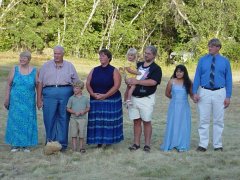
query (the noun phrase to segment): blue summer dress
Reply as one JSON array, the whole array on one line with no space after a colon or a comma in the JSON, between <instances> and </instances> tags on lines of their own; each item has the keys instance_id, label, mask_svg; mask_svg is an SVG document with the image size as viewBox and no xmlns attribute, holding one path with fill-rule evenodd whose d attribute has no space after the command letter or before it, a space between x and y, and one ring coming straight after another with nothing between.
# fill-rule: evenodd
<instances>
[{"instance_id":1,"label":"blue summer dress","mask_svg":"<svg viewBox=\"0 0 240 180\"><path fill-rule=\"evenodd\" d=\"M159 148L164 151L168 151L174 149L178 151L186 151L190 149L190 145L191 125L191 113L190 106L188 100L188 95L184 86L182 85L174 84L174 82L173 81L171 93L172 95L168 109L167 117L167 121L164 138L163 144Z\"/></svg>"},{"instance_id":2,"label":"blue summer dress","mask_svg":"<svg viewBox=\"0 0 240 180\"><path fill-rule=\"evenodd\" d=\"M35 85L35 79L37 71L35 67L28 75L22 75L19 70L19 66L16 66L12 84L10 92L10 102L8 116L6 131L5 140L6 143L12 146L19 147L25 147L34 146L38 144L37 118L36 117L36 108Z\"/></svg>"},{"instance_id":3,"label":"blue summer dress","mask_svg":"<svg viewBox=\"0 0 240 180\"><path fill-rule=\"evenodd\" d=\"M87 144L112 144L120 142L123 138L123 121L122 102L121 95L118 90L116 93L104 100L97 100L90 96L90 110L88 114L87 142ZM106 67L99 66L93 69L92 78L90 83L91 87L95 93L105 93L113 87L114 83L113 79L114 67L108 64Z\"/></svg>"}]
</instances>

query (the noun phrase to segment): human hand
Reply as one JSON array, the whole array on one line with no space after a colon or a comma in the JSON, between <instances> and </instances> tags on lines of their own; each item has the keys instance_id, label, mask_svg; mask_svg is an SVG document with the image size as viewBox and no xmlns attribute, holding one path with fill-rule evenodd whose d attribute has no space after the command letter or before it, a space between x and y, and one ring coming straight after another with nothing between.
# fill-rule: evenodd
<instances>
[{"instance_id":1,"label":"human hand","mask_svg":"<svg viewBox=\"0 0 240 180\"><path fill-rule=\"evenodd\" d=\"M77 113L79 115L77 116L84 115L84 111L81 111Z\"/></svg>"},{"instance_id":2,"label":"human hand","mask_svg":"<svg viewBox=\"0 0 240 180\"><path fill-rule=\"evenodd\" d=\"M96 99L98 100L102 100L106 99L106 94L102 94L98 93Z\"/></svg>"},{"instance_id":3,"label":"human hand","mask_svg":"<svg viewBox=\"0 0 240 180\"><path fill-rule=\"evenodd\" d=\"M127 79L127 84L130 85L134 85L138 84L138 80L134 78L131 78Z\"/></svg>"},{"instance_id":4,"label":"human hand","mask_svg":"<svg viewBox=\"0 0 240 180\"><path fill-rule=\"evenodd\" d=\"M80 116L81 115L80 112L75 112L75 114L74 112L75 116Z\"/></svg>"},{"instance_id":5,"label":"human hand","mask_svg":"<svg viewBox=\"0 0 240 180\"><path fill-rule=\"evenodd\" d=\"M193 102L196 103L200 100L200 98L198 94L194 94L193 97Z\"/></svg>"},{"instance_id":6,"label":"human hand","mask_svg":"<svg viewBox=\"0 0 240 180\"><path fill-rule=\"evenodd\" d=\"M37 100L37 108L40 109L43 107L43 103L42 100Z\"/></svg>"},{"instance_id":7,"label":"human hand","mask_svg":"<svg viewBox=\"0 0 240 180\"><path fill-rule=\"evenodd\" d=\"M224 108L226 109L230 104L230 98L225 98L224 103Z\"/></svg>"}]
</instances>

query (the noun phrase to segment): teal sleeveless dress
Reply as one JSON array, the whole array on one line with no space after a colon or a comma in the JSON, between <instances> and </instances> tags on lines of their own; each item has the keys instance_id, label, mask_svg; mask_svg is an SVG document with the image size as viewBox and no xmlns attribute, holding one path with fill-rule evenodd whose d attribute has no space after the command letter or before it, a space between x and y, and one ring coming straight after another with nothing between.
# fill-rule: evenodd
<instances>
[{"instance_id":1,"label":"teal sleeveless dress","mask_svg":"<svg viewBox=\"0 0 240 180\"><path fill-rule=\"evenodd\" d=\"M22 75L19 70L19 66L16 66L12 84L10 92L10 102L6 129L5 142L11 146L24 147L34 146L38 144L37 118L36 113L36 106L35 79L37 71L35 67L28 75Z\"/></svg>"}]
</instances>

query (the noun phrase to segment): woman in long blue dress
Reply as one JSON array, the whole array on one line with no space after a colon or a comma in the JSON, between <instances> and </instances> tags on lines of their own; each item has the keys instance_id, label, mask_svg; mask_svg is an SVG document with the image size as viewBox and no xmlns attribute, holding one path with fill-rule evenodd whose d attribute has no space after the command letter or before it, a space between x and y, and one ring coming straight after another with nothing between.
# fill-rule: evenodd
<instances>
[{"instance_id":1,"label":"woman in long blue dress","mask_svg":"<svg viewBox=\"0 0 240 180\"><path fill-rule=\"evenodd\" d=\"M38 143L37 118L36 115L36 104L35 91L36 87L37 69L29 65L30 59L31 61L31 56L30 52L25 51L20 54L19 65L15 66L9 73L5 99L4 106L9 110L8 115L6 131L5 138L5 142L11 146L11 152L16 152L21 150L21 149L25 152L30 152L29 147L36 146Z\"/></svg>"},{"instance_id":2,"label":"woman in long blue dress","mask_svg":"<svg viewBox=\"0 0 240 180\"><path fill-rule=\"evenodd\" d=\"M184 65L178 65L175 69L172 77L169 81L166 90L166 96L171 99L168 109L167 117L167 121L164 138L163 143L159 148L164 151L168 151L174 149L180 152L184 151L188 151L190 148L191 123L191 113L190 106L188 100L188 95L192 96L192 83L189 78L187 70Z\"/></svg>"},{"instance_id":3,"label":"woman in long blue dress","mask_svg":"<svg viewBox=\"0 0 240 180\"><path fill-rule=\"evenodd\" d=\"M92 70L88 76L86 86L88 91L90 95L90 110L88 116L87 140L87 144L98 144L98 147L100 147L104 144L108 145L117 143L123 140L123 121L122 102L121 95L119 90L121 83L121 78L120 74L117 69L109 64L112 58L112 55L110 51L106 49L102 49L99 53L99 57L101 65L96 67Z\"/></svg>"}]
</instances>

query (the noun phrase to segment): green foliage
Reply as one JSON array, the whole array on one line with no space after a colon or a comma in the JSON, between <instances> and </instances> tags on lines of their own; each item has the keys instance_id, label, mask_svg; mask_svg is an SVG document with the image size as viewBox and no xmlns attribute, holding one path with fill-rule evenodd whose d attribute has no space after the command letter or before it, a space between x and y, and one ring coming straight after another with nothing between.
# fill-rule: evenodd
<instances>
[{"instance_id":1,"label":"green foliage","mask_svg":"<svg viewBox=\"0 0 240 180\"><path fill-rule=\"evenodd\" d=\"M123 57L129 47L136 47L141 54L145 46L152 44L158 48L160 61L168 62L169 54L173 51L191 51L195 54L194 59L198 59L202 55L207 53L207 43L210 38L217 37L223 41L223 46L222 53L235 62L239 62L239 58L237 54L240 44L240 1L236 0L226 0L222 1L208 0L201 1L197 0L177 0L173 1L161 0L135 0L131 1L121 0L101 0L97 5L98 0L92 1L76 0L40 0L36 1L30 0L21 0L9 9L10 1L3 1L0 11L0 51L28 49L32 51L40 52L45 48L50 48L58 44L63 45L66 49L68 54L80 57L94 57L100 48L109 48L113 53L115 57Z\"/></svg>"}]
</instances>

